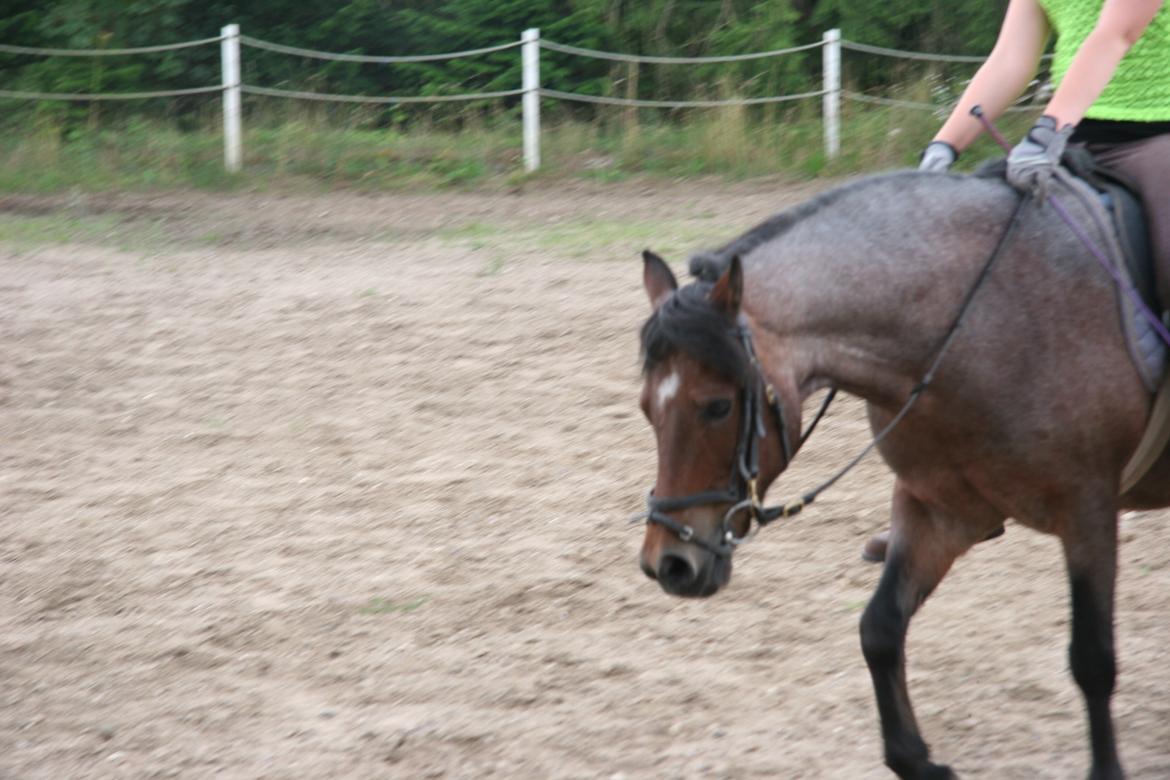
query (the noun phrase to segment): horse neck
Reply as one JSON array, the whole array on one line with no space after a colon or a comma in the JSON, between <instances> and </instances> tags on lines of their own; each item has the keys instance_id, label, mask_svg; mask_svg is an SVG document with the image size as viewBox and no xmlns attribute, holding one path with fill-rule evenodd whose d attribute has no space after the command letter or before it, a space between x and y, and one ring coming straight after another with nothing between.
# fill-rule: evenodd
<instances>
[{"instance_id":1,"label":"horse neck","mask_svg":"<svg viewBox=\"0 0 1170 780\"><path fill-rule=\"evenodd\" d=\"M920 379L931 353L957 311L967 280L973 277L1005 222L1011 201L970 203L962 220L954 220L955 203L922 192L912 207L875 181L866 191L847 196L807 216L787 232L760 245L746 257L744 311L756 334L761 360L771 380L798 404L818 389L831 385L880 405L900 405ZM922 226L935 224L947 220L948 244L944 248ZM906 190L904 179L891 187ZM918 185L930 188L938 179Z\"/></svg>"},{"instance_id":2,"label":"horse neck","mask_svg":"<svg viewBox=\"0 0 1170 780\"><path fill-rule=\"evenodd\" d=\"M878 401L904 398L913 382L911 361L907 359L906 343L915 334L902 328L884 328L887 323L876 317L868 319L866 298L838 295L823 300L805 299L808 306L835 305L852 314L848 321L841 317L814 316L806 310L807 319L795 318L796 310L789 310L788 316L777 317L771 313L776 310L766 305L745 307L745 312L757 339L761 363L772 382L788 391L784 393L800 403L820 389L831 386L868 400Z\"/></svg>"}]
</instances>

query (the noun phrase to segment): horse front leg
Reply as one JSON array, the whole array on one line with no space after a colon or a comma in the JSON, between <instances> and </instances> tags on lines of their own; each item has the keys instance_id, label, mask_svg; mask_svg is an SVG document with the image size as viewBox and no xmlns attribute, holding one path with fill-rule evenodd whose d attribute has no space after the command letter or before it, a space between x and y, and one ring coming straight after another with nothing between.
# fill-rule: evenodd
<instances>
[{"instance_id":1,"label":"horse front leg","mask_svg":"<svg viewBox=\"0 0 1170 780\"><path fill-rule=\"evenodd\" d=\"M861 619L862 648L873 681L881 725L886 763L902 780L946 780L957 777L947 766L931 763L929 750L918 729L907 687L905 668L905 639L911 618L948 571L955 558L975 542L966 538L967 531L933 521L927 508L897 484L894 491L892 537L883 572L878 587Z\"/></svg>"},{"instance_id":2,"label":"horse front leg","mask_svg":"<svg viewBox=\"0 0 1170 780\"><path fill-rule=\"evenodd\" d=\"M1073 517L1062 536L1071 589L1072 632L1069 653L1071 671L1084 696L1088 715L1092 762L1089 780L1120 780L1125 777L1119 760L1111 713L1111 701L1116 675L1113 617L1117 561L1117 514L1115 506L1097 511L1087 511Z\"/></svg>"}]
</instances>

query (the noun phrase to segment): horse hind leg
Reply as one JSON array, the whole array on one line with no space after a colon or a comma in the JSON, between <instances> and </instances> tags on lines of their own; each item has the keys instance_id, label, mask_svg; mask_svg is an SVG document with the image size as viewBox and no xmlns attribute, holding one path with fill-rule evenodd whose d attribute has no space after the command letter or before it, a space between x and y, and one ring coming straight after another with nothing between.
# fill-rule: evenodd
<instances>
[{"instance_id":1,"label":"horse hind leg","mask_svg":"<svg viewBox=\"0 0 1170 780\"><path fill-rule=\"evenodd\" d=\"M1069 653L1071 671L1084 696L1088 715L1092 765L1089 780L1122 780L1124 776L1118 754L1111 713L1111 700L1116 678L1113 619L1114 599L1117 565L1117 511L1114 505L1074 513L1063 530L1062 539L1070 583L1072 618L1072 632Z\"/></svg>"},{"instance_id":2,"label":"horse hind leg","mask_svg":"<svg viewBox=\"0 0 1170 780\"><path fill-rule=\"evenodd\" d=\"M861 643L874 686L881 724L886 764L903 780L948 780L957 777L949 767L931 762L929 749L919 731L907 688L905 668L905 640L911 618L948 571L954 560L980 538L978 534L969 539L964 529L949 530L936 527L926 507L897 485L894 494L894 532L880 583L861 619Z\"/></svg>"}]
</instances>

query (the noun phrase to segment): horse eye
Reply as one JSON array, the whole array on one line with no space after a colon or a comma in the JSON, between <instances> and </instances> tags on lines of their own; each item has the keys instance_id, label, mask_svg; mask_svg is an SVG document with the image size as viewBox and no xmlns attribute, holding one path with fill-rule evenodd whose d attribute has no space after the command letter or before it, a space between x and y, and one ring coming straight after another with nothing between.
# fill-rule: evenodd
<instances>
[{"instance_id":1,"label":"horse eye","mask_svg":"<svg viewBox=\"0 0 1170 780\"><path fill-rule=\"evenodd\" d=\"M705 404L702 410L702 416L705 421L710 422L716 422L725 418L731 413L732 403L729 399L716 399Z\"/></svg>"}]
</instances>

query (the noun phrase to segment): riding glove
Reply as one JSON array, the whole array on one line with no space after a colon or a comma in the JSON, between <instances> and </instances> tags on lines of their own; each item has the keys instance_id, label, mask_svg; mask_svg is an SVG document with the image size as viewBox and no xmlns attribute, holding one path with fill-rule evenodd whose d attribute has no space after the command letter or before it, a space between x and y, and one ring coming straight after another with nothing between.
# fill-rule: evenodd
<instances>
[{"instance_id":1,"label":"riding glove","mask_svg":"<svg viewBox=\"0 0 1170 780\"><path fill-rule=\"evenodd\" d=\"M1007 159L1007 180L1017 189L1042 201L1046 199L1050 182L1058 167L1063 153L1074 128L1071 124L1057 130L1056 118L1046 115L1039 118L1022 141L1012 149Z\"/></svg>"},{"instance_id":2,"label":"riding glove","mask_svg":"<svg viewBox=\"0 0 1170 780\"><path fill-rule=\"evenodd\" d=\"M918 170L928 172L946 172L958 157L958 152L948 143L936 140L931 142L924 150L920 159Z\"/></svg>"}]
</instances>

